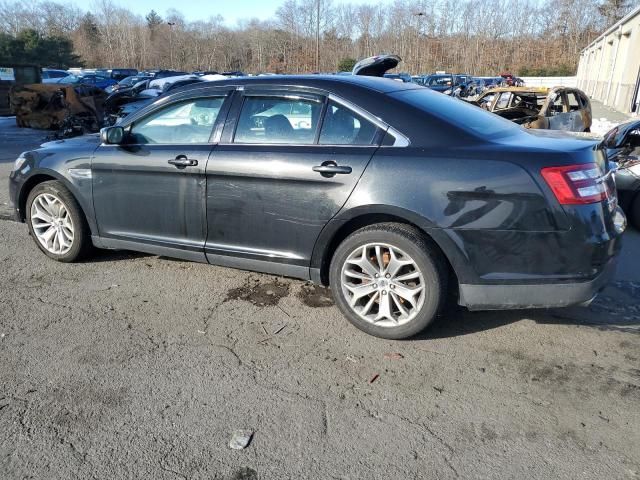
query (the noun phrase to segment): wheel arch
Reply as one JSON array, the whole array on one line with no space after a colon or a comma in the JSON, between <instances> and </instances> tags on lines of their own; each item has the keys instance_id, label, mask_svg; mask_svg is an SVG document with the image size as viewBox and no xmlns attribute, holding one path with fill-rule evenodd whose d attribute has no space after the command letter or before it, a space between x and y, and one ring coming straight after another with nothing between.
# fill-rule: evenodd
<instances>
[{"instance_id":1,"label":"wheel arch","mask_svg":"<svg viewBox=\"0 0 640 480\"><path fill-rule=\"evenodd\" d=\"M463 253L448 235L441 229L435 228L427 221L414 213L400 208L382 206L378 208L358 208L331 221L322 231L315 245L311 260L311 279L324 285L329 285L329 267L334 254L340 243L352 233L363 227L378 223L385 223L390 222L404 224L412 227L419 231L434 247L443 257L446 262L451 278L450 285L456 286L468 276L468 268L462 260Z\"/></svg>"},{"instance_id":2,"label":"wheel arch","mask_svg":"<svg viewBox=\"0 0 640 480\"><path fill-rule=\"evenodd\" d=\"M26 179L21 187L18 197L18 212L20 221L25 223L26 217L26 203L30 192L38 185L44 182L54 180L59 181L67 188L78 204L81 212L91 231L94 231L94 223L90 221L90 218L87 214L87 209L82 197L78 192L78 190L67 178L52 170L38 170L31 175Z\"/></svg>"}]
</instances>

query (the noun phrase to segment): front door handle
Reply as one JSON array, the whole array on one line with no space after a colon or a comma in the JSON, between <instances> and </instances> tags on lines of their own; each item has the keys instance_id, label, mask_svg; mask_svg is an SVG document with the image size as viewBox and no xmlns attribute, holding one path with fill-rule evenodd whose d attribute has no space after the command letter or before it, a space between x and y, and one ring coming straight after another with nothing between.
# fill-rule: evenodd
<instances>
[{"instance_id":1,"label":"front door handle","mask_svg":"<svg viewBox=\"0 0 640 480\"><path fill-rule=\"evenodd\" d=\"M181 169L190 166L196 166L198 165L198 161L194 159L190 159L186 157L188 156L183 155L179 155L174 159L170 159L169 158L168 163L174 165L178 168Z\"/></svg>"},{"instance_id":2,"label":"front door handle","mask_svg":"<svg viewBox=\"0 0 640 480\"><path fill-rule=\"evenodd\" d=\"M327 161L318 166L312 167L312 171L320 173L324 177L332 177L338 174L348 174L352 173L352 168L349 166L339 166L336 162L332 161Z\"/></svg>"}]
</instances>

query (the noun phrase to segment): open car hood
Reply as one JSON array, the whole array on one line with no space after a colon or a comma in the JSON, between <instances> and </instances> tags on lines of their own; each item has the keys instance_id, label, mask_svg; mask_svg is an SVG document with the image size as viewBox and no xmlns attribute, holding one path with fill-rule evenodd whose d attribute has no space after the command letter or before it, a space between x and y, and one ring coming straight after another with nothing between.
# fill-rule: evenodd
<instances>
[{"instance_id":1,"label":"open car hood","mask_svg":"<svg viewBox=\"0 0 640 480\"><path fill-rule=\"evenodd\" d=\"M376 76L381 78L387 71L396 67L402 59L396 55L379 55L366 58L357 62L352 71L352 75Z\"/></svg>"}]
</instances>

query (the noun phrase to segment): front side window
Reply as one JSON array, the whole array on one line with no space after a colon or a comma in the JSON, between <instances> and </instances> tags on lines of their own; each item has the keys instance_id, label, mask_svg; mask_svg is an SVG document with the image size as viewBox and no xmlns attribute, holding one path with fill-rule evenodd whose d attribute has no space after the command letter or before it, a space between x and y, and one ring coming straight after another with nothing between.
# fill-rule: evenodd
<instances>
[{"instance_id":1,"label":"front side window","mask_svg":"<svg viewBox=\"0 0 640 480\"><path fill-rule=\"evenodd\" d=\"M551 115L559 114L565 112L565 106L563 94L560 92L554 92L556 93L551 93L550 98L552 102L550 106L550 111Z\"/></svg>"},{"instance_id":2,"label":"front side window","mask_svg":"<svg viewBox=\"0 0 640 480\"><path fill-rule=\"evenodd\" d=\"M207 98L193 99L169 105L137 122L132 127L131 134L133 143L140 144L175 144L208 143L213 127L224 101L224 97Z\"/></svg>"},{"instance_id":3,"label":"front side window","mask_svg":"<svg viewBox=\"0 0 640 480\"><path fill-rule=\"evenodd\" d=\"M267 96L247 96L244 101L234 137L234 143L249 143L314 144L316 133L322 107L322 103L318 100L303 98L294 98Z\"/></svg>"},{"instance_id":4,"label":"front side window","mask_svg":"<svg viewBox=\"0 0 640 480\"><path fill-rule=\"evenodd\" d=\"M327 145L371 145L374 140L376 132L376 126L356 113L341 105L330 101L325 116L319 138L319 143Z\"/></svg>"}]
</instances>

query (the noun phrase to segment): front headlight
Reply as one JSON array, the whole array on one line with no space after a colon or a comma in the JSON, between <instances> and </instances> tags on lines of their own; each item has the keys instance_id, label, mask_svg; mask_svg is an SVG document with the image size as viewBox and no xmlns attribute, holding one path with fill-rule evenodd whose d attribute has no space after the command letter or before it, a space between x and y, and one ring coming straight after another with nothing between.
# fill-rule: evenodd
<instances>
[{"instance_id":1,"label":"front headlight","mask_svg":"<svg viewBox=\"0 0 640 480\"><path fill-rule=\"evenodd\" d=\"M16 171L20 169L24 164L27 160L25 153L21 153L17 159L15 160L13 170Z\"/></svg>"}]
</instances>

